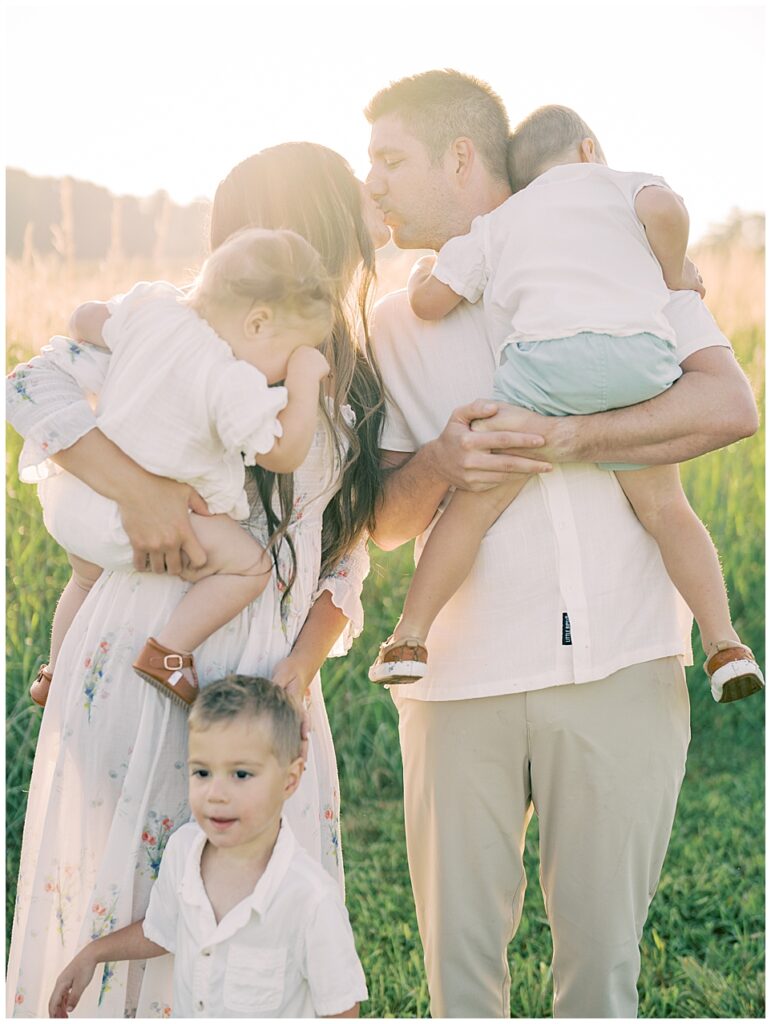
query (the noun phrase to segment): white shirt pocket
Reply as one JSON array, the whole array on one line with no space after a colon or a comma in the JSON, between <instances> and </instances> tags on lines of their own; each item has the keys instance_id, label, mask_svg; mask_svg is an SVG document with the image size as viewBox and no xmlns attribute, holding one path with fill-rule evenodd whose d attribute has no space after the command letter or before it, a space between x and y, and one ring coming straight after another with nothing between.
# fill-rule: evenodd
<instances>
[{"instance_id":1,"label":"white shirt pocket","mask_svg":"<svg viewBox=\"0 0 771 1024\"><path fill-rule=\"evenodd\" d=\"M247 945L231 944L228 951L224 981L223 1003L226 1008L241 1013L276 1010L280 1005L283 999L287 953L286 948L272 949L256 949Z\"/></svg>"}]
</instances>

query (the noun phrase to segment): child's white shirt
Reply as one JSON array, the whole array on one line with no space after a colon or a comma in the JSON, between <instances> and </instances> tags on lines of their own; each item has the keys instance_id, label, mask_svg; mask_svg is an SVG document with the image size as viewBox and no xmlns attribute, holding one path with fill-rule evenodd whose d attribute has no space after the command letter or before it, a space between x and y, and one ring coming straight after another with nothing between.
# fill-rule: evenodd
<instances>
[{"instance_id":1,"label":"child's white shirt","mask_svg":"<svg viewBox=\"0 0 771 1024\"><path fill-rule=\"evenodd\" d=\"M244 452L247 464L254 464L254 455L268 453L283 430L277 416L288 402L285 387L270 387L264 375L255 367L235 357L228 344L192 309L182 302L183 293L167 282L141 283L107 303L111 315L103 327L103 339L112 354L97 408L98 428L129 456L150 472L189 483L202 495L212 513L227 513L240 520L248 516L248 504L244 488Z\"/></svg>"},{"instance_id":2,"label":"child's white shirt","mask_svg":"<svg viewBox=\"0 0 771 1024\"><path fill-rule=\"evenodd\" d=\"M174 953L173 1016L182 1017L304 1018L337 1014L368 998L366 983L356 951L347 912L335 881L299 845L284 818L268 867L250 895L234 907L217 924L200 874L200 860L207 838L195 821L183 826L172 835L165 849L144 922L145 936Z\"/></svg>"},{"instance_id":3,"label":"child's white shirt","mask_svg":"<svg viewBox=\"0 0 771 1024\"><path fill-rule=\"evenodd\" d=\"M497 354L508 343L564 338L586 331L625 336L647 332L674 343L676 335L663 312L671 297L633 204L640 189L652 185L668 187L662 178L650 174L617 171L600 164L576 163L552 167L492 212L474 219L469 234L450 239L440 250L433 275L472 303L484 295L487 329Z\"/></svg>"}]
</instances>

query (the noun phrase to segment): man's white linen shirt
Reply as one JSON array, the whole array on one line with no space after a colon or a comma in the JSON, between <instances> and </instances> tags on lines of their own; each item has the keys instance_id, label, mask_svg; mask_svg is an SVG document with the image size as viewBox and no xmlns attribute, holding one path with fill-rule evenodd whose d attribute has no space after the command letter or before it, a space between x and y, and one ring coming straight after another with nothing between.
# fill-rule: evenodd
<instances>
[{"instance_id":1,"label":"man's white linen shirt","mask_svg":"<svg viewBox=\"0 0 771 1024\"><path fill-rule=\"evenodd\" d=\"M489 330L497 351L505 344L567 338L586 331L622 336L646 332L674 343L676 335L664 312L670 299L660 268L634 207L636 195L647 186L669 188L661 177L643 173L618 171L597 163L573 163L550 168L491 212L474 219L468 234L450 238L439 252L433 275L472 303L483 295Z\"/></svg>"},{"instance_id":2,"label":"man's white linen shirt","mask_svg":"<svg viewBox=\"0 0 771 1024\"><path fill-rule=\"evenodd\" d=\"M391 687L394 695L421 700L447 700L498 695L603 679L623 667L666 656L683 655L690 661L691 614L668 577L656 542L641 526L613 474L590 464L566 464L531 479L485 536L471 573L437 618L430 632L428 673L417 684ZM375 309L371 333L390 398L381 449L411 453L440 434L455 408L491 394L496 361L492 342L488 342L482 305L462 302L442 321L420 321L411 311L405 290L386 296ZM664 314L676 331L678 356L681 362L700 348L730 345L695 292L672 292ZM418 558L427 533L415 541Z\"/></svg>"},{"instance_id":3,"label":"man's white linen shirt","mask_svg":"<svg viewBox=\"0 0 771 1024\"><path fill-rule=\"evenodd\" d=\"M179 1017L307 1018L341 1013L367 998L365 978L356 953L348 917L337 884L299 845L284 819L269 864L251 895L234 907L217 923L200 875L200 862L207 836L194 821L181 827L168 841L144 922L144 935L174 954L173 1015Z\"/></svg>"}]
</instances>

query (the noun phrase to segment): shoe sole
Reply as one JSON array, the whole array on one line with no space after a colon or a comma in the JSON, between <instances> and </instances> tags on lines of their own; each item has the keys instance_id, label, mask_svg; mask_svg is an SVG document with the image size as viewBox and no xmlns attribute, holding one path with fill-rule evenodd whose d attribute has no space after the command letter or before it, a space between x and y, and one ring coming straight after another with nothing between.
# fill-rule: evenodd
<instances>
[{"instance_id":1,"label":"shoe sole","mask_svg":"<svg viewBox=\"0 0 771 1024\"><path fill-rule=\"evenodd\" d=\"M728 703L745 698L764 688L765 684L762 674L755 663L744 659L728 663L714 673L711 679L711 687L713 698L719 703Z\"/></svg>"},{"instance_id":2,"label":"shoe sole","mask_svg":"<svg viewBox=\"0 0 771 1024\"><path fill-rule=\"evenodd\" d=\"M415 683L426 674L427 666L424 662L391 662L372 666L367 674L371 682L379 684L397 684L401 685Z\"/></svg>"},{"instance_id":3,"label":"shoe sole","mask_svg":"<svg viewBox=\"0 0 771 1024\"><path fill-rule=\"evenodd\" d=\"M170 686L161 682L138 668L132 666L137 675L152 686L166 697L184 709L189 711L193 702L187 702Z\"/></svg>"}]
</instances>

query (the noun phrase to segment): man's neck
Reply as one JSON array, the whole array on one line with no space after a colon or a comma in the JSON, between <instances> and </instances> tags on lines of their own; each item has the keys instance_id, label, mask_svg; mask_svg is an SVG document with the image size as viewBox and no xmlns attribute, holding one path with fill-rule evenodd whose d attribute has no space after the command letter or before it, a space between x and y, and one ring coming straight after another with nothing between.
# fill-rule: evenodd
<instances>
[{"instance_id":1,"label":"man's neck","mask_svg":"<svg viewBox=\"0 0 771 1024\"><path fill-rule=\"evenodd\" d=\"M472 222L476 217L490 213L511 196L511 189L508 183L488 181L483 183L472 193L468 195L467 200L462 209L458 209L456 217L447 225L447 233L441 244L453 237L468 233Z\"/></svg>"}]
</instances>

